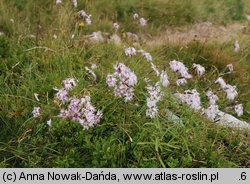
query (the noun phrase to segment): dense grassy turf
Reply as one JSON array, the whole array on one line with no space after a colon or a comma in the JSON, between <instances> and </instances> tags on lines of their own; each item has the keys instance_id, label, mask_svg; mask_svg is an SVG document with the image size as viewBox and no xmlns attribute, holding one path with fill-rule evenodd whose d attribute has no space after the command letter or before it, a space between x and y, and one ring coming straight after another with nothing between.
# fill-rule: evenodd
<instances>
[{"instance_id":1,"label":"dense grassy turf","mask_svg":"<svg viewBox=\"0 0 250 184\"><path fill-rule=\"evenodd\" d=\"M0 31L5 33L0 38L0 167L250 167L250 143L249 134L243 131L220 127L200 115L181 103L173 96L172 92L196 88L201 94L203 106L207 106L205 91L221 73L227 64L233 63L235 70L233 74L223 76L226 81L233 85L237 85L239 94L237 101L245 106L244 115L239 119L250 122L250 69L249 43L239 35L242 49L240 53L232 53L232 40L225 44L213 43L207 44L196 42L185 45L172 45L168 43L155 47L149 47L141 40L141 47L151 53L155 63L161 70L166 66L173 85L163 91L165 95L158 104L160 109L159 114L155 119L150 119L145 116L146 106L146 93L144 78L150 78L154 84L158 79L151 70L150 65L146 60L139 56L129 58L124 55L124 47L132 44L124 38L121 46L117 46L111 43L85 44L81 41L83 36L97 30L114 33L111 23L118 21L122 29L116 33L122 36L125 31L135 32L142 37L148 34L157 35L167 26L173 27L193 24L202 21L209 21L219 25L237 22L245 22L245 13L250 13L250 0L244 0L195 1L147 0L143 1L135 0L119 1L111 0L79 0L79 5L77 9L73 9L69 1L65 1L64 6L56 6L54 2L47 0L40 1L16 0L11 1L0 0ZM79 80L77 87L71 92L72 96L80 97L89 94L94 106L104 112L100 124L88 130L83 130L79 123L63 120L58 117L59 109L54 102L55 92L52 87L61 87L61 81L68 77L74 77ZM107 74L113 73L113 65L118 61L124 63L134 71L138 78L138 84L135 88L135 97L131 102L125 103L123 99L114 97L112 89L107 87L106 82ZM168 68L171 59L177 59L183 61L187 67L191 68L193 63L199 63L206 67L206 77L202 80L197 77L191 80L186 87L178 87L173 84L177 77ZM85 10L92 15L93 25L80 28L75 18L77 10ZM135 11L149 20L148 26L142 28L132 21L132 15ZM220 98L218 103L221 109L235 115L233 111L226 108L233 103L227 101L223 93L219 92ZM97 76L97 82L93 83L92 77L87 74L84 67L95 63L98 67L95 72ZM172 110L181 120L184 126L180 126L172 122L167 113L166 109ZM42 110L42 116L38 118L33 118L31 112L34 106L40 106ZM49 127L46 123L51 117L53 126ZM40 101L36 101L33 93L38 93ZM247 26L244 38L250 35ZM212 86L213 90L218 90L218 86ZM57 39L53 39L53 34L57 34ZM75 39L71 39L72 34L76 35ZM9 20L14 18L14 23ZM47 48L35 48L39 46Z\"/></svg>"}]
</instances>

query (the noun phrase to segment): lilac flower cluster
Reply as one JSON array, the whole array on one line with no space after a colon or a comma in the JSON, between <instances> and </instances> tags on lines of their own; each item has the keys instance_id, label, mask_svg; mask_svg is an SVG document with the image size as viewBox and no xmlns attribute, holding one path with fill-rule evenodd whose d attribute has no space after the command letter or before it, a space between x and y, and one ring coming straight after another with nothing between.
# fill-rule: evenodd
<instances>
[{"instance_id":1,"label":"lilac flower cluster","mask_svg":"<svg viewBox=\"0 0 250 184\"><path fill-rule=\"evenodd\" d=\"M93 24L92 23L91 18L91 14L88 15L84 10L80 10L78 13L78 16L83 19L84 19L86 24L89 25Z\"/></svg>"},{"instance_id":2,"label":"lilac flower cluster","mask_svg":"<svg viewBox=\"0 0 250 184\"><path fill-rule=\"evenodd\" d=\"M232 73L234 69L233 65L232 64L228 64L226 67L229 71L229 73Z\"/></svg>"},{"instance_id":3,"label":"lilac flower cluster","mask_svg":"<svg viewBox=\"0 0 250 184\"><path fill-rule=\"evenodd\" d=\"M162 86L167 87L171 84L170 83L168 79L168 76L166 70L162 70L160 77L160 84L161 82Z\"/></svg>"},{"instance_id":4,"label":"lilac flower cluster","mask_svg":"<svg viewBox=\"0 0 250 184\"><path fill-rule=\"evenodd\" d=\"M203 110L203 115L204 113L206 117L212 121L216 121L219 111L220 113L218 106L219 105L210 105L208 108Z\"/></svg>"},{"instance_id":5,"label":"lilac flower cluster","mask_svg":"<svg viewBox=\"0 0 250 184\"><path fill-rule=\"evenodd\" d=\"M72 0L72 3L75 8L76 8L78 3L77 4L77 0Z\"/></svg>"},{"instance_id":6,"label":"lilac flower cluster","mask_svg":"<svg viewBox=\"0 0 250 184\"><path fill-rule=\"evenodd\" d=\"M160 73L157 68L153 62L153 60L151 54L143 50L144 49L136 50L136 49L132 47L127 47L129 48L125 48L125 55L130 57L137 54L137 52L142 54L143 58L144 56L146 60L151 64L151 68L154 70L156 75L159 76L160 74Z\"/></svg>"},{"instance_id":7,"label":"lilac flower cluster","mask_svg":"<svg viewBox=\"0 0 250 184\"><path fill-rule=\"evenodd\" d=\"M193 67L193 68L198 76L200 76L204 75L205 71L205 68L199 64L195 64L194 62Z\"/></svg>"},{"instance_id":8,"label":"lilac flower cluster","mask_svg":"<svg viewBox=\"0 0 250 184\"><path fill-rule=\"evenodd\" d=\"M236 90L236 86L231 86L230 84L226 84L226 82L222 79L224 78L219 77L215 82L215 83L219 83L222 90L226 93L227 97L227 99L232 100L234 100L238 94L238 92Z\"/></svg>"},{"instance_id":9,"label":"lilac flower cluster","mask_svg":"<svg viewBox=\"0 0 250 184\"><path fill-rule=\"evenodd\" d=\"M208 90L206 93L206 97L207 96L209 100L209 104L212 105L216 105L216 101L219 99L217 95L215 95L212 91Z\"/></svg>"},{"instance_id":10,"label":"lilac flower cluster","mask_svg":"<svg viewBox=\"0 0 250 184\"><path fill-rule=\"evenodd\" d=\"M152 86L148 84L146 87L146 88L148 92L147 101L147 105L146 116L152 118L154 118L158 113L158 111L157 102L161 99L162 95L160 86L160 82L158 82L153 86Z\"/></svg>"},{"instance_id":11,"label":"lilac flower cluster","mask_svg":"<svg viewBox=\"0 0 250 184\"><path fill-rule=\"evenodd\" d=\"M241 104L237 104L239 105L235 105L234 108L234 109L237 114L237 116L242 116L243 114L243 105Z\"/></svg>"},{"instance_id":12,"label":"lilac flower cluster","mask_svg":"<svg viewBox=\"0 0 250 184\"><path fill-rule=\"evenodd\" d=\"M175 94L177 98L179 98L182 102L187 104L188 105L192 108L196 110L199 110L201 107L200 94L196 91L198 90L195 89L191 90L186 90L185 89L184 94L179 93Z\"/></svg>"},{"instance_id":13,"label":"lilac flower cluster","mask_svg":"<svg viewBox=\"0 0 250 184\"><path fill-rule=\"evenodd\" d=\"M134 13L133 16L134 20L138 19L139 17L140 16L136 13Z\"/></svg>"},{"instance_id":14,"label":"lilac flower cluster","mask_svg":"<svg viewBox=\"0 0 250 184\"><path fill-rule=\"evenodd\" d=\"M171 60L169 64L172 71L176 73L178 73L182 76L181 77L188 79L192 78L192 75L188 73L188 69L182 62L174 60Z\"/></svg>"},{"instance_id":15,"label":"lilac flower cluster","mask_svg":"<svg viewBox=\"0 0 250 184\"><path fill-rule=\"evenodd\" d=\"M147 20L143 18L141 18L140 17L139 22L141 26L146 26L147 24Z\"/></svg>"},{"instance_id":16,"label":"lilac flower cluster","mask_svg":"<svg viewBox=\"0 0 250 184\"><path fill-rule=\"evenodd\" d=\"M60 89L56 94L56 98L64 104L65 103L69 101L69 94L67 90L65 89Z\"/></svg>"},{"instance_id":17,"label":"lilac flower cluster","mask_svg":"<svg viewBox=\"0 0 250 184\"><path fill-rule=\"evenodd\" d=\"M91 100L89 96L85 96L81 98L72 98L69 103L66 109L61 109L59 116L60 117L63 119L69 119L73 121L75 121L79 123L83 126L84 129L87 129L99 123L102 116L102 112L98 110L97 112L95 108L91 103Z\"/></svg>"},{"instance_id":18,"label":"lilac flower cluster","mask_svg":"<svg viewBox=\"0 0 250 184\"><path fill-rule=\"evenodd\" d=\"M58 88L54 89L58 91L55 96L56 96L56 100L58 100L63 104L69 101L70 100L69 95L69 93L68 93L71 89L77 85L76 82L77 81L73 78L68 78L62 81L62 83L64 88L62 89L56 89Z\"/></svg>"},{"instance_id":19,"label":"lilac flower cluster","mask_svg":"<svg viewBox=\"0 0 250 184\"><path fill-rule=\"evenodd\" d=\"M63 85L65 90L70 90L74 87L76 86L76 80L73 78L68 78L62 81L62 83Z\"/></svg>"},{"instance_id":20,"label":"lilac flower cluster","mask_svg":"<svg viewBox=\"0 0 250 184\"><path fill-rule=\"evenodd\" d=\"M193 78L192 77L192 75L188 73L188 69L182 62L174 60L171 60L169 64L172 71L176 73L179 73L181 75L181 79L180 77L176 82L177 86L182 86L186 84L187 82L186 78L187 79Z\"/></svg>"},{"instance_id":21,"label":"lilac flower cluster","mask_svg":"<svg viewBox=\"0 0 250 184\"><path fill-rule=\"evenodd\" d=\"M133 47L127 47L129 48L125 48L124 52L125 50L125 55L130 57L137 54L135 53L137 52L135 48Z\"/></svg>"},{"instance_id":22,"label":"lilac flower cluster","mask_svg":"<svg viewBox=\"0 0 250 184\"><path fill-rule=\"evenodd\" d=\"M145 58L148 62L152 62L153 60L151 54L147 52L142 49L138 50L137 52L141 53L144 58L145 56Z\"/></svg>"},{"instance_id":23,"label":"lilac flower cluster","mask_svg":"<svg viewBox=\"0 0 250 184\"><path fill-rule=\"evenodd\" d=\"M180 78L176 80L176 82L177 86L184 86L187 82L188 81L184 78Z\"/></svg>"},{"instance_id":24,"label":"lilac flower cluster","mask_svg":"<svg viewBox=\"0 0 250 184\"><path fill-rule=\"evenodd\" d=\"M62 1L60 0L56 0L56 5L61 4L62 4Z\"/></svg>"},{"instance_id":25,"label":"lilac flower cluster","mask_svg":"<svg viewBox=\"0 0 250 184\"><path fill-rule=\"evenodd\" d=\"M145 58L151 65L152 70L154 70L154 71L157 77L158 75L159 77L160 73L157 68L153 62L153 60L151 54L141 49L137 51L137 52L141 53L144 58L145 56Z\"/></svg>"},{"instance_id":26,"label":"lilac flower cluster","mask_svg":"<svg viewBox=\"0 0 250 184\"><path fill-rule=\"evenodd\" d=\"M117 63L119 64L114 65L115 72L111 75L107 75L106 79L106 83L107 83L109 87L113 87L114 89L114 95L118 97L123 97L125 98L125 102L132 100L132 99L134 95L134 88L133 88L137 83L137 77L128 67L121 63Z\"/></svg>"},{"instance_id":27,"label":"lilac flower cluster","mask_svg":"<svg viewBox=\"0 0 250 184\"><path fill-rule=\"evenodd\" d=\"M34 118L35 116L35 118L40 116L41 114L41 108L39 107L34 107L32 112L33 116Z\"/></svg>"},{"instance_id":28,"label":"lilac flower cluster","mask_svg":"<svg viewBox=\"0 0 250 184\"><path fill-rule=\"evenodd\" d=\"M138 13L134 13L133 16L133 18L134 20L139 19L139 24L142 26L146 26L147 24L147 20L142 17L140 19Z\"/></svg>"},{"instance_id":29,"label":"lilac flower cluster","mask_svg":"<svg viewBox=\"0 0 250 184\"><path fill-rule=\"evenodd\" d=\"M114 24L113 22L113 27L116 31L117 30L121 27L120 26L116 21Z\"/></svg>"}]
</instances>

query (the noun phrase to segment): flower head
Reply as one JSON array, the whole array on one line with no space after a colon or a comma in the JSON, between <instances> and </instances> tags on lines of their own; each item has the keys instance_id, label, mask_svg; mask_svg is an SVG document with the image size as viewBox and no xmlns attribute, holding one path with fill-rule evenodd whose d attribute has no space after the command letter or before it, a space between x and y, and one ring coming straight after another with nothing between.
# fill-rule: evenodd
<instances>
[{"instance_id":1,"label":"flower head","mask_svg":"<svg viewBox=\"0 0 250 184\"><path fill-rule=\"evenodd\" d=\"M88 16L86 12L83 10L81 10L78 12L78 16L81 18L86 18L84 17Z\"/></svg>"},{"instance_id":2,"label":"flower head","mask_svg":"<svg viewBox=\"0 0 250 184\"><path fill-rule=\"evenodd\" d=\"M221 88L224 89L226 86L226 82L222 79L224 78L220 77L215 81L215 83L219 83Z\"/></svg>"},{"instance_id":3,"label":"flower head","mask_svg":"<svg viewBox=\"0 0 250 184\"><path fill-rule=\"evenodd\" d=\"M97 68L97 65L96 64L92 64L91 67L92 71L93 70Z\"/></svg>"},{"instance_id":4,"label":"flower head","mask_svg":"<svg viewBox=\"0 0 250 184\"><path fill-rule=\"evenodd\" d=\"M193 78L191 77L193 76L188 73L188 68L186 68L184 64L182 62L174 60L171 60L169 64L172 71L176 73L178 73L183 77L187 79Z\"/></svg>"},{"instance_id":5,"label":"flower head","mask_svg":"<svg viewBox=\"0 0 250 184\"><path fill-rule=\"evenodd\" d=\"M35 118L40 116L41 114L41 108L39 107L34 107L32 112L33 116L34 118L35 116Z\"/></svg>"},{"instance_id":6,"label":"flower head","mask_svg":"<svg viewBox=\"0 0 250 184\"><path fill-rule=\"evenodd\" d=\"M216 101L218 100L218 96L216 95L211 91L207 91L206 93L206 97L207 96L209 100L209 104L212 105L216 105Z\"/></svg>"},{"instance_id":7,"label":"flower head","mask_svg":"<svg viewBox=\"0 0 250 184\"><path fill-rule=\"evenodd\" d=\"M160 81L162 85L162 86L166 87L169 86L170 83L168 79L168 74L167 76L166 70L162 70L160 77Z\"/></svg>"},{"instance_id":8,"label":"flower head","mask_svg":"<svg viewBox=\"0 0 250 184\"><path fill-rule=\"evenodd\" d=\"M113 28L116 30L118 30L120 27L118 23L116 22L114 23L113 24Z\"/></svg>"},{"instance_id":9,"label":"flower head","mask_svg":"<svg viewBox=\"0 0 250 184\"><path fill-rule=\"evenodd\" d=\"M62 4L62 0L56 0L56 4L59 5L57 4Z\"/></svg>"},{"instance_id":10,"label":"flower head","mask_svg":"<svg viewBox=\"0 0 250 184\"><path fill-rule=\"evenodd\" d=\"M131 56L136 55L136 49L132 47L127 47L129 48L125 48L125 55L127 56Z\"/></svg>"},{"instance_id":11,"label":"flower head","mask_svg":"<svg viewBox=\"0 0 250 184\"><path fill-rule=\"evenodd\" d=\"M239 52L240 50L240 46L238 41L237 39L234 43L234 52Z\"/></svg>"},{"instance_id":12,"label":"flower head","mask_svg":"<svg viewBox=\"0 0 250 184\"><path fill-rule=\"evenodd\" d=\"M68 78L62 81L62 82L65 90L70 90L74 87L76 86L76 80L73 78Z\"/></svg>"},{"instance_id":13,"label":"flower head","mask_svg":"<svg viewBox=\"0 0 250 184\"><path fill-rule=\"evenodd\" d=\"M229 64L225 67L230 71L228 72L232 73L234 69L232 64Z\"/></svg>"},{"instance_id":14,"label":"flower head","mask_svg":"<svg viewBox=\"0 0 250 184\"><path fill-rule=\"evenodd\" d=\"M133 16L134 20L139 18L139 15L136 13L134 13Z\"/></svg>"},{"instance_id":15,"label":"flower head","mask_svg":"<svg viewBox=\"0 0 250 184\"><path fill-rule=\"evenodd\" d=\"M148 84L146 88L148 92L147 101L147 105L146 116L152 118L154 118L158 113L158 111L157 102L161 99L162 95L160 87L160 83L158 82L153 86L152 86Z\"/></svg>"},{"instance_id":16,"label":"flower head","mask_svg":"<svg viewBox=\"0 0 250 184\"><path fill-rule=\"evenodd\" d=\"M138 52L142 54L142 56L144 56L148 62L152 62L153 60L151 54L141 49L136 52Z\"/></svg>"},{"instance_id":17,"label":"flower head","mask_svg":"<svg viewBox=\"0 0 250 184\"><path fill-rule=\"evenodd\" d=\"M242 116L243 114L243 105L241 104L237 104L239 105L235 105L234 108L234 109L237 114L237 116Z\"/></svg>"},{"instance_id":18,"label":"flower head","mask_svg":"<svg viewBox=\"0 0 250 184\"><path fill-rule=\"evenodd\" d=\"M200 94L196 91L198 90L194 89L192 90L186 90L185 89L184 94L179 93L175 94L177 98L179 98L182 102L187 104L188 105L192 108L196 110L202 109L201 108Z\"/></svg>"},{"instance_id":19,"label":"flower head","mask_svg":"<svg viewBox=\"0 0 250 184\"><path fill-rule=\"evenodd\" d=\"M92 23L91 19L91 15L87 15L89 16L86 16L85 21L87 25L91 25Z\"/></svg>"},{"instance_id":20,"label":"flower head","mask_svg":"<svg viewBox=\"0 0 250 184\"><path fill-rule=\"evenodd\" d=\"M188 81L184 78L181 78L176 81L177 86L182 86L186 84L187 82Z\"/></svg>"},{"instance_id":21,"label":"flower head","mask_svg":"<svg viewBox=\"0 0 250 184\"><path fill-rule=\"evenodd\" d=\"M75 8L77 7L77 0L72 0L72 3Z\"/></svg>"},{"instance_id":22,"label":"flower head","mask_svg":"<svg viewBox=\"0 0 250 184\"><path fill-rule=\"evenodd\" d=\"M61 109L61 111L59 115L62 119L68 119L77 122L82 125L84 129L87 129L99 123L102 116L102 112L98 110L97 112L95 108L91 103L91 100L89 96L85 96L81 98L72 98L67 107L67 109Z\"/></svg>"},{"instance_id":23,"label":"flower head","mask_svg":"<svg viewBox=\"0 0 250 184\"><path fill-rule=\"evenodd\" d=\"M56 94L56 98L62 102L63 103L67 102L69 100L69 96L68 91L64 89L60 89Z\"/></svg>"},{"instance_id":24,"label":"flower head","mask_svg":"<svg viewBox=\"0 0 250 184\"><path fill-rule=\"evenodd\" d=\"M107 75L106 82L107 83L109 87L113 87L114 89L114 95L118 97L124 97L125 101L125 102L129 101L133 98L134 92L134 90L133 85L134 87L137 83L137 76L127 67L123 64L121 63L117 63L119 64L114 65L115 72L111 75Z\"/></svg>"},{"instance_id":25,"label":"flower head","mask_svg":"<svg viewBox=\"0 0 250 184\"><path fill-rule=\"evenodd\" d=\"M205 72L205 68L199 64L193 64L193 68L198 76L202 76Z\"/></svg>"},{"instance_id":26,"label":"flower head","mask_svg":"<svg viewBox=\"0 0 250 184\"><path fill-rule=\"evenodd\" d=\"M141 18L140 17L139 22L141 26L146 26L147 24L147 20L143 19L145 18Z\"/></svg>"},{"instance_id":27,"label":"flower head","mask_svg":"<svg viewBox=\"0 0 250 184\"><path fill-rule=\"evenodd\" d=\"M47 125L50 126L51 126L51 122L52 122L50 118L47 122Z\"/></svg>"},{"instance_id":28,"label":"flower head","mask_svg":"<svg viewBox=\"0 0 250 184\"><path fill-rule=\"evenodd\" d=\"M224 91L225 91L227 95L227 99L232 100L236 99L235 98L238 94L238 92L236 90L236 86L232 86L228 84L227 84L224 89Z\"/></svg>"},{"instance_id":29,"label":"flower head","mask_svg":"<svg viewBox=\"0 0 250 184\"><path fill-rule=\"evenodd\" d=\"M215 121L217 118L219 111L218 105L210 105L207 109L203 110L203 112L207 117L209 119L212 121Z\"/></svg>"},{"instance_id":30,"label":"flower head","mask_svg":"<svg viewBox=\"0 0 250 184\"><path fill-rule=\"evenodd\" d=\"M88 15L84 10L80 10L78 13L78 17L84 20L87 25L91 25L92 23L91 18L91 14ZM83 28L84 24L82 21L83 26L82 26Z\"/></svg>"}]
</instances>

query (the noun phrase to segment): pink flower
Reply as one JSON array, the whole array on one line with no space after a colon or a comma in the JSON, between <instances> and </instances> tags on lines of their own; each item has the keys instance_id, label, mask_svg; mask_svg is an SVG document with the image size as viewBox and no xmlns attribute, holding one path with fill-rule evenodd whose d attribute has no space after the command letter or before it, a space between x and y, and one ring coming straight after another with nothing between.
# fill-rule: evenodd
<instances>
[{"instance_id":1,"label":"pink flower","mask_svg":"<svg viewBox=\"0 0 250 184\"><path fill-rule=\"evenodd\" d=\"M121 98L122 97L124 97L125 101L126 102L132 100L134 93L133 85L134 87L137 83L137 76L127 67L124 64L120 63L119 63L114 66L115 72L111 75L107 75L106 79L106 83L107 83L109 87L113 87L114 89L114 95Z\"/></svg>"},{"instance_id":2,"label":"pink flower","mask_svg":"<svg viewBox=\"0 0 250 184\"><path fill-rule=\"evenodd\" d=\"M32 112L33 116L34 118L35 116L35 118L40 116L41 114L41 108L39 107L34 107Z\"/></svg>"},{"instance_id":3,"label":"pink flower","mask_svg":"<svg viewBox=\"0 0 250 184\"><path fill-rule=\"evenodd\" d=\"M169 86L170 83L168 79L168 74L167 76L166 70L162 70L162 72L160 76L160 81L162 85L162 86L166 87Z\"/></svg>"},{"instance_id":4,"label":"pink flower","mask_svg":"<svg viewBox=\"0 0 250 184\"><path fill-rule=\"evenodd\" d=\"M177 86L182 86L186 84L187 82L188 81L184 78L181 78L176 81Z\"/></svg>"},{"instance_id":5,"label":"pink flower","mask_svg":"<svg viewBox=\"0 0 250 184\"><path fill-rule=\"evenodd\" d=\"M140 17L139 22L141 26L146 26L147 24L147 20L143 19L145 18L141 18Z\"/></svg>"},{"instance_id":6,"label":"pink flower","mask_svg":"<svg viewBox=\"0 0 250 184\"><path fill-rule=\"evenodd\" d=\"M195 69L195 71L198 76L202 76L205 72L205 68L203 67L199 64L193 64L193 69Z\"/></svg>"},{"instance_id":7,"label":"pink flower","mask_svg":"<svg viewBox=\"0 0 250 184\"><path fill-rule=\"evenodd\" d=\"M134 20L139 18L139 15L136 13L134 13L133 16Z\"/></svg>"},{"instance_id":8,"label":"pink flower","mask_svg":"<svg viewBox=\"0 0 250 184\"><path fill-rule=\"evenodd\" d=\"M116 22L114 23L113 24L113 28L116 30L118 30L120 27L118 23Z\"/></svg>"},{"instance_id":9,"label":"pink flower","mask_svg":"<svg viewBox=\"0 0 250 184\"><path fill-rule=\"evenodd\" d=\"M234 109L237 114L237 116L242 116L243 114L243 105L241 104L237 104L239 105L235 105L234 108Z\"/></svg>"}]
</instances>

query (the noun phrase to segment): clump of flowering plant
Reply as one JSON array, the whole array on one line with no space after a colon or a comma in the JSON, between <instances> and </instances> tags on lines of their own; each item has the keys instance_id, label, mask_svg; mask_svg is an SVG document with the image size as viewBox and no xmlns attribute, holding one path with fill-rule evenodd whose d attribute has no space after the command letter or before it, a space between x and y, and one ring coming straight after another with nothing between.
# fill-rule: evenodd
<instances>
[{"instance_id":1,"label":"clump of flowering plant","mask_svg":"<svg viewBox=\"0 0 250 184\"><path fill-rule=\"evenodd\" d=\"M134 95L134 87L137 83L137 77L128 67L121 63L117 63L119 64L114 65L115 72L111 75L107 75L106 80L107 85L114 88L114 95L117 97L121 97L125 99L125 102L132 100L132 99Z\"/></svg>"},{"instance_id":2,"label":"clump of flowering plant","mask_svg":"<svg viewBox=\"0 0 250 184\"><path fill-rule=\"evenodd\" d=\"M138 52L142 54L142 55L151 65L152 71L153 69L156 75L157 77L158 75L159 77L160 73L157 68L153 62L153 59L150 53L147 52L142 49L141 49L136 52Z\"/></svg>"},{"instance_id":3,"label":"clump of flowering plant","mask_svg":"<svg viewBox=\"0 0 250 184\"><path fill-rule=\"evenodd\" d=\"M234 69L233 65L232 64L228 64L226 67L229 71L229 73L232 73Z\"/></svg>"},{"instance_id":4,"label":"clump of flowering plant","mask_svg":"<svg viewBox=\"0 0 250 184\"><path fill-rule=\"evenodd\" d=\"M85 129L87 129L99 123L102 116L102 112L98 110L98 112L95 108L91 103L91 101L90 96L86 95L80 98L72 97L70 97L69 91L74 87L77 85L76 80L73 78L68 78L62 81L62 83L64 88L62 89L55 89L58 91L55 96L56 99L55 102L59 101L60 111L59 117L63 119L66 119L80 123L83 127Z\"/></svg>"},{"instance_id":5,"label":"clump of flowering plant","mask_svg":"<svg viewBox=\"0 0 250 184\"><path fill-rule=\"evenodd\" d=\"M203 112L207 118L211 120L212 121L216 121L216 120L218 116L219 110L218 105L210 105L208 108L203 110Z\"/></svg>"},{"instance_id":6,"label":"clump of flowering plant","mask_svg":"<svg viewBox=\"0 0 250 184\"><path fill-rule=\"evenodd\" d=\"M138 19L139 17L138 13L134 13L133 16L134 20Z\"/></svg>"},{"instance_id":7,"label":"clump of flowering plant","mask_svg":"<svg viewBox=\"0 0 250 184\"><path fill-rule=\"evenodd\" d=\"M170 82L169 82L167 73L165 69L163 70L162 71L160 77L160 81L162 85L162 86L167 87L170 85Z\"/></svg>"},{"instance_id":8,"label":"clump of flowering plant","mask_svg":"<svg viewBox=\"0 0 250 184\"><path fill-rule=\"evenodd\" d=\"M239 105L235 105L234 108L234 109L237 114L237 116L242 116L243 114L243 105L241 104L237 104Z\"/></svg>"},{"instance_id":9,"label":"clump of flowering plant","mask_svg":"<svg viewBox=\"0 0 250 184\"><path fill-rule=\"evenodd\" d=\"M198 76L200 76L204 75L205 71L205 68L199 64L195 64L194 62L193 67L193 68Z\"/></svg>"},{"instance_id":10,"label":"clump of flowering plant","mask_svg":"<svg viewBox=\"0 0 250 184\"><path fill-rule=\"evenodd\" d=\"M91 25L92 23L91 18L91 14L88 15L84 10L80 10L78 13L78 17L82 19L84 19L84 20L87 25Z\"/></svg>"},{"instance_id":11,"label":"clump of flowering plant","mask_svg":"<svg viewBox=\"0 0 250 184\"><path fill-rule=\"evenodd\" d=\"M174 60L171 60L169 64L172 71L176 73L178 73L182 76L181 77L188 79L192 78L192 75L188 73L188 69L182 62Z\"/></svg>"},{"instance_id":12,"label":"clump of flowering plant","mask_svg":"<svg viewBox=\"0 0 250 184\"><path fill-rule=\"evenodd\" d=\"M73 78L68 78L62 81L62 83L63 85L65 90L70 90L77 85L76 82L77 81Z\"/></svg>"},{"instance_id":13,"label":"clump of flowering plant","mask_svg":"<svg viewBox=\"0 0 250 184\"><path fill-rule=\"evenodd\" d=\"M137 52L135 48L133 47L127 47L129 48L125 48L124 52L125 50L125 55L127 56L131 56L130 57L137 54L135 53Z\"/></svg>"},{"instance_id":14,"label":"clump of flowering plant","mask_svg":"<svg viewBox=\"0 0 250 184\"><path fill-rule=\"evenodd\" d=\"M78 4L77 0L72 0L72 3L75 8L76 8Z\"/></svg>"},{"instance_id":15,"label":"clump of flowering plant","mask_svg":"<svg viewBox=\"0 0 250 184\"><path fill-rule=\"evenodd\" d=\"M186 90L185 89L184 94L179 93L175 94L177 98L179 98L182 102L187 104L188 105L192 108L196 110L199 110L201 107L200 94L196 91L198 90L195 89L191 90Z\"/></svg>"},{"instance_id":16,"label":"clump of flowering plant","mask_svg":"<svg viewBox=\"0 0 250 184\"><path fill-rule=\"evenodd\" d=\"M160 86L160 82L158 82L153 86L152 86L148 84L146 87L146 88L148 92L147 101L147 105L146 116L152 118L154 118L158 113L158 111L157 102L161 99L162 95Z\"/></svg>"},{"instance_id":17,"label":"clump of flowering plant","mask_svg":"<svg viewBox=\"0 0 250 184\"><path fill-rule=\"evenodd\" d=\"M233 86L229 84L225 84L227 83L222 79L224 78L219 77L215 82L215 83L219 83L221 88L226 94L227 99L232 100L234 100L238 94L237 89L236 91L236 86Z\"/></svg>"},{"instance_id":18,"label":"clump of flowering plant","mask_svg":"<svg viewBox=\"0 0 250 184\"><path fill-rule=\"evenodd\" d=\"M177 86L184 86L187 82L188 81L184 78L179 78L179 80L178 78L176 82Z\"/></svg>"},{"instance_id":19,"label":"clump of flowering plant","mask_svg":"<svg viewBox=\"0 0 250 184\"><path fill-rule=\"evenodd\" d=\"M39 107L34 107L32 113L34 118L35 117L36 118L40 116L41 114L41 108Z\"/></svg>"},{"instance_id":20,"label":"clump of flowering plant","mask_svg":"<svg viewBox=\"0 0 250 184\"><path fill-rule=\"evenodd\" d=\"M212 105L216 105L216 101L219 99L217 95L215 95L212 91L208 90L207 92L206 90L206 96L207 96L209 100L209 104Z\"/></svg>"},{"instance_id":21,"label":"clump of flowering plant","mask_svg":"<svg viewBox=\"0 0 250 184\"><path fill-rule=\"evenodd\" d=\"M97 112L95 108L91 103L91 100L89 96L84 96L81 98L72 98L69 103L66 109L61 109L60 112L59 117L61 117L63 119L68 119L77 122L82 125L84 129L87 129L99 123L102 116L102 112L98 110Z\"/></svg>"},{"instance_id":22,"label":"clump of flowering plant","mask_svg":"<svg viewBox=\"0 0 250 184\"><path fill-rule=\"evenodd\" d=\"M141 18L140 17L139 22L141 26L146 26L147 24L147 20L143 18Z\"/></svg>"},{"instance_id":23,"label":"clump of flowering plant","mask_svg":"<svg viewBox=\"0 0 250 184\"><path fill-rule=\"evenodd\" d=\"M56 4L59 5L57 4L62 4L62 0L56 0Z\"/></svg>"},{"instance_id":24,"label":"clump of flowering plant","mask_svg":"<svg viewBox=\"0 0 250 184\"><path fill-rule=\"evenodd\" d=\"M117 30L121 27L120 26L116 21L114 24L113 22L113 27L116 31Z\"/></svg>"}]
</instances>

